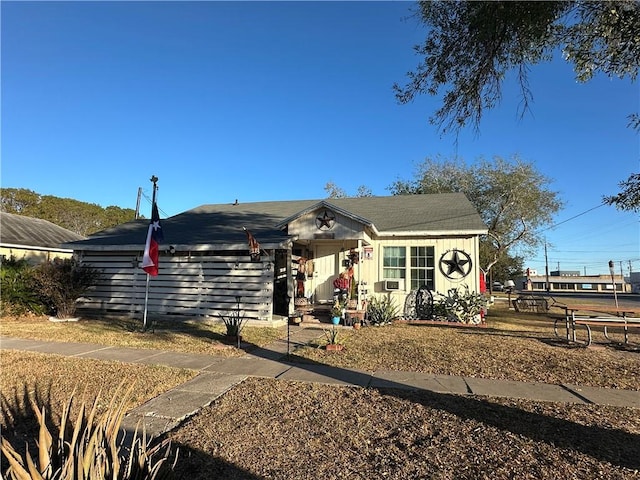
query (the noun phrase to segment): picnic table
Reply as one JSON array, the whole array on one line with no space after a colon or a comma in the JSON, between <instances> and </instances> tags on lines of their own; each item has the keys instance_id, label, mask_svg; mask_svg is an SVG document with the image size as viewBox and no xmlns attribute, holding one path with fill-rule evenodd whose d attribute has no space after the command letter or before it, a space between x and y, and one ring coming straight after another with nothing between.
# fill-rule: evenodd
<instances>
[{"instance_id":1,"label":"picnic table","mask_svg":"<svg viewBox=\"0 0 640 480\"><path fill-rule=\"evenodd\" d=\"M563 319L565 323L566 342L581 343L586 346L590 346L593 338L592 327L602 327L604 336L608 340L612 342L615 341L610 335L608 328L621 328L624 336L624 344L629 344L629 329L640 329L640 310L624 307L618 308L601 305L571 305L555 304L551 307L559 308L563 310L564 314L562 318L555 318L554 323L554 332L556 336L560 336L558 332L558 322ZM577 328L584 327L587 333L587 338L584 342L577 339Z\"/></svg>"}]
</instances>

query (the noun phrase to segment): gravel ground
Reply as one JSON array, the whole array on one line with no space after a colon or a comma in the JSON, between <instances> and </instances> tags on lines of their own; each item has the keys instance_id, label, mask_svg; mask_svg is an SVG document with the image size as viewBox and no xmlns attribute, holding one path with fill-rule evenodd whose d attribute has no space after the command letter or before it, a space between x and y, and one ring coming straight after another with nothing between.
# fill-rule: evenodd
<instances>
[{"instance_id":1,"label":"gravel ground","mask_svg":"<svg viewBox=\"0 0 640 480\"><path fill-rule=\"evenodd\" d=\"M180 454L176 469L179 478L200 479L315 479L320 478L409 479L640 479L640 412L636 409L544 403L518 400L487 399L420 392L409 392L314 385L263 379L248 379L170 434L173 444L179 446Z\"/></svg>"}]
</instances>

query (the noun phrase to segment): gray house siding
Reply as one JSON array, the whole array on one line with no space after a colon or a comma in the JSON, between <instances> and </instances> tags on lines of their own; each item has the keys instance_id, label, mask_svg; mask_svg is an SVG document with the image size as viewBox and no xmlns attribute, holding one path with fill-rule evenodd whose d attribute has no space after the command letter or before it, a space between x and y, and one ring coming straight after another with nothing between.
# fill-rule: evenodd
<instances>
[{"instance_id":1,"label":"gray house siding","mask_svg":"<svg viewBox=\"0 0 640 480\"><path fill-rule=\"evenodd\" d=\"M217 318L221 314L225 315L236 309L238 305L236 297L240 297L240 308L247 319L271 322L272 315L274 267L270 261L250 262L245 252L227 252L218 254L211 252L177 252L173 255L164 253L160 256L158 277L150 277L147 308L150 315L182 315ZM147 275L140 267L142 252L89 252L80 255L81 263L99 269L104 273L101 280L90 293L79 301L79 311L87 313L108 313L141 316L144 310Z\"/></svg>"}]
</instances>

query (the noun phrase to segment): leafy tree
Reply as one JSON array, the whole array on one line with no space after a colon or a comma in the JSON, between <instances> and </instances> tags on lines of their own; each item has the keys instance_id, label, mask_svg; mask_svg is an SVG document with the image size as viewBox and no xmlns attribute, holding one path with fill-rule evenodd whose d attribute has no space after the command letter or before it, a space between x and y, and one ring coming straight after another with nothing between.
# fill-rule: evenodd
<instances>
[{"instance_id":1,"label":"leafy tree","mask_svg":"<svg viewBox=\"0 0 640 480\"><path fill-rule=\"evenodd\" d=\"M345 190L340 187L332 181L328 181L325 185L324 189L327 194L327 198L343 198L348 196Z\"/></svg>"},{"instance_id":2,"label":"leafy tree","mask_svg":"<svg viewBox=\"0 0 640 480\"><path fill-rule=\"evenodd\" d=\"M10 213L26 215L29 216L28 212L39 204L40 200L40 195L33 191L26 189L2 188L0 191L0 205L1 211Z\"/></svg>"},{"instance_id":3,"label":"leafy tree","mask_svg":"<svg viewBox=\"0 0 640 480\"><path fill-rule=\"evenodd\" d=\"M72 199L46 195L42 195L27 189L4 188L0 190L0 209L4 212L17 214L46 220L81 235L89 235L96 232L134 219L135 213L133 209L125 209L115 206L102 207L96 204L88 203Z\"/></svg>"},{"instance_id":4,"label":"leafy tree","mask_svg":"<svg viewBox=\"0 0 640 480\"><path fill-rule=\"evenodd\" d=\"M343 198L350 197L345 190L332 181L326 183L324 189L327 194L327 198ZM360 185L357 190L355 197L368 197L373 195L371 189L364 185Z\"/></svg>"},{"instance_id":5,"label":"leafy tree","mask_svg":"<svg viewBox=\"0 0 640 480\"><path fill-rule=\"evenodd\" d=\"M635 212L640 212L640 173L634 173L625 181L620 183L619 186L623 189L620 193L616 195L604 198L604 202L610 205L614 205L621 210Z\"/></svg>"},{"instance_id":6,"label":"leafy tree","mask_svg":"<svg viewBox=\"0 0 640 480\"><path fill-rule=\"evenodd\" d=\"M512 255L507 251L499 257L497 261L492 267L490 271L490 278L486 278L488 282L490 280L503 282L510 279L512 280L519 277L523 276L524 272L524 258L520 255ZM493 257L494 252L491 243L486 239L482 239L480 243L480 265L488 265Z\"/></svg>"},{"instance_id":7,"label":"leafy tree","mask_svg":"<svg viewBox=\"0 0 640 480\"><path fill-rule=\"evenodd\" d=\"M488 235L484 240L487 244L481 267L487 272L508 252L516 248L522 252L531 251L543 241L537 232L539 228L552 222L552 216L563 206L556 193L547 188L551 180L536 171L534 164L522 160L514 155L509 161L497 156L490 160L480 159L471 167L459 160L427 159L420 165L413 181L398 180L390 186L391 193L398 195L405 194L462 192L474 204L488 228Z\"/></svg>"},{"instance_id":8,"label":"leafy tree","mask_svg":"<svg viewBox=\"0 0 640 480\"><path fill-rule=\"evenodd\" d=\"M403 87L394 85L397 100L401 103L411 102L419 94L442 95L442 105L431 118L431 122L439 126L443 132L459 130L471 121L477 130L485 109L495 107L500 101L502 83L508 72L515 71L521 88L523 112L527 109L532 97L528 82L528 72L531 65L550 60L561 51L565 60L573 64L576 78L580 82L588 82L597 72L613 77L636 79L640 60L640 2L631 0L601 2L591 1L548 1L542 2L520 1L419 1L416 16L429 29L424 43L413 47L422 60L414 72L408 72L409 82Z\"/></svg>"}]
</instances>

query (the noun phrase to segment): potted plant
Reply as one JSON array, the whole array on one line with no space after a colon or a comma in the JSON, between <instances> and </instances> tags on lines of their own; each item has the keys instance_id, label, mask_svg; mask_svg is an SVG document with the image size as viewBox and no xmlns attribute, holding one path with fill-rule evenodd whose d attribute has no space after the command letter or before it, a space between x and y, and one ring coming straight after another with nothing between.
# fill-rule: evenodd
<instances>
[{"instance_id":1,"label":"potted plant","mask_svg":"<svg viewBox=\"0 0 640 480\"><path fill-rule=\"evenodd\" d=\"M335 325L338 325L344 313L344 309L343 305L336 301L331 310L332 323Z\"/></svg>"},{"instance_id":2,"label":"potted plant","mask_svg":"<svg viewBox=\"0 0 640 480\"><path fill-rule=\"evenodd\" d=\"M324 348L328 351L341 351L344 346L338 343L338 331L334 325L330 331L324 330L325 335L327 339L327 344Z\"/></svg>"},{"instance_id":3,"label":"potted plant","mask_svg":"<svg viewBox=\"0 0 640 480\"><path fill-rule=\"evenodd\" d=\"M301 312L295 311L289 318L289 324L292 325L299 325L302 321L302 314Z\"/></svg>"}]
</instances>

